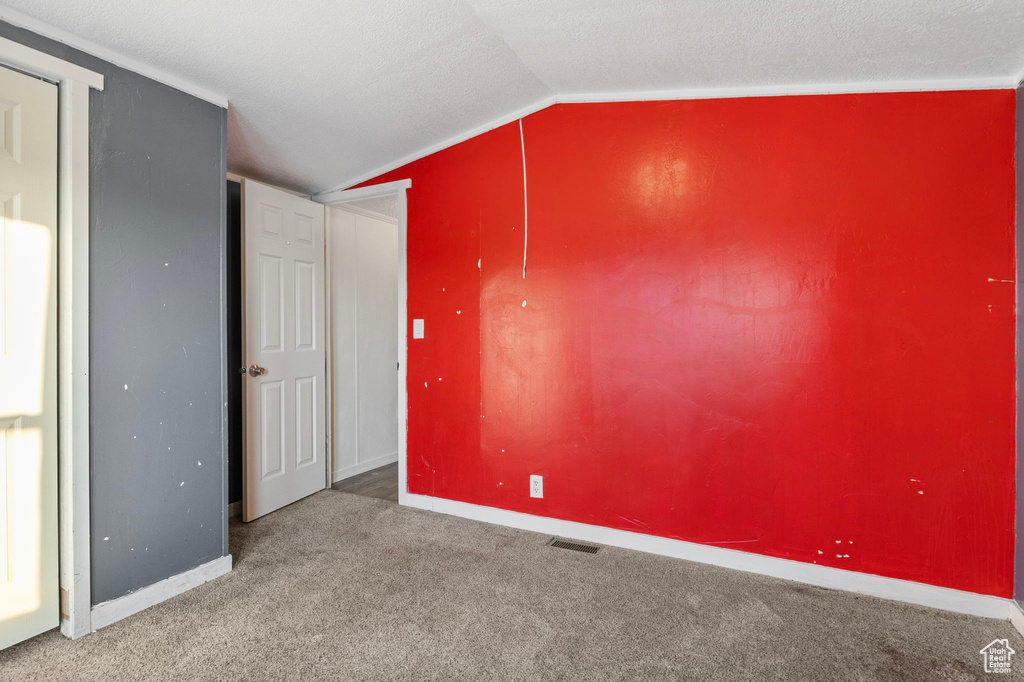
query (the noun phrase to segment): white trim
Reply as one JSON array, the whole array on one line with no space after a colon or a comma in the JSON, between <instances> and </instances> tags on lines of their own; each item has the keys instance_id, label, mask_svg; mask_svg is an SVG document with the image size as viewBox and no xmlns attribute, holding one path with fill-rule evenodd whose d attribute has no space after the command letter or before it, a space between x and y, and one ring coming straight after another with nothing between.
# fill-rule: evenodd
<instances>
[{"instance_id":1,"label":"white trim","mask_svg":"<svg viewBox=\"0 0 1024 682\"><path fill-rule=\"evenodd\" d=\"M325 487L330 487L334 479L334 433L333 426L334 404L333 388L334 384L333 341L333 277L332 258L333 248L331 236L331 207L324 205L324 212L324 304L325 316L324 320L325 358L325 408L326 412L325 425L326 456ZM358 429L355 430L358 438Z\"/></svg>"},{"instance_id":2,"label":"white trim","mask_svg":"<svg viewBox=\"0 0 1024 682\"><path fill-rule=\"evenodd\" d=\"M58 484L59 588L61 592L61 631L66 636L74 638L90 633L91 582L89 478L89 88L102 89L104 76L9 40L0 39L0 63L57 82L58 86L58 329Z\"/></svg>"},{"instance_id":3,"label":"white trim","mask_svg":"<svg viewBox=\"0 0 1024 682\"><path fill-rule=\"evenodd\" d=\"M398 219L366 208L349 204L345 204L343 210L347 212L367 217L384 222L396 225L398 224Z\"/></svg>"},{"instance_id":4,"label":"white trim","mask_svg":"<svg viewBox=\"0 0 1024 682\"><path fill-rule=\"evenodd\" d=\"M1021 607L1015 600L1011 600L1010 613L1009 620L1019 634L1024 635L1024 611L1022 611Z\"/></svg>"},{"instance_id":5,"label":"white trim","mask_svg":"<svg viewBox=\"0 0 1024 682\"><path fill-rule=\"evenodd\" d=\"M412 187L412 182L410 178L401 180L348 190L331 190L313 195L312 200L328 205L332 205L373 198L399 193Z\"/></svg>"},{"instance_id":6,"label":"white trim","mask_svg":"<svg viewBox=\"0 0 1024 682\"><path fill-rule=\"evenodd\" d=\"M405 492L400 488L399 502L403 505L470 519L552 535L667 556L795 581L827 588L849 591L881 598L978 616L1005 620L1011 617L1012 600L892 578L846 570L626 531L538 516Z\"/></svg>"},{"instance_id":7,"label":"white trim","mask_svg":"<svg viewBox=\"0 0 1024 682\"><path fill-rule=\"evenodd\" d=\"M397 462L399 457L397 450L396 452L374 458L351 466L336 470L334 473L333 483L335 483L384 466Z\"/></svg>"},{"instance_id":8,"label":"white trim","mask_svg":"<svg viewBox=\"0 0 1024 682\"><path fill-rule=\"evenodd\" d=\"M409 179L406 190L399 193L398 212L398 246L399 250L398 273L399 277L398 296L398 328L397 333L399 357L398 388L399 448L399 496L408 495L407 476L408 401L407 388L408 343L407 329L408 309L407 250L408 232L407 191L411 184Z\"/></svg>"},{"instance_id":9,"label":"white trim","mask_svg":"<svg viewBox=\"0 0 1024 682\"><path fill-rule=\"evenodd\" d=\"M146 609L232 571L232 555L226 555L187 571L150 585L128 595L101 603L92 608L92 626L95 631Z\"/></svg>"},{"instance_id":10,"label":"white trim","mask_svg":"<svg viewBox=\"0 0 1024 682\"><path fill-rule=\"evenodd\" d=\"M962 79L894 81L758 86L688 88L671 90L636 92L576 93L550 95L516 111L500 116L488 122L402 157L319 193L314 197L322 197L372 179L410 163L556 104L571 103L602 103L664 100L711 99L804 95L853 94L998 89L1015 88L1024 78L1023 72L1017 76L1004 76Z\"/></svg>"},{"instance_id":11,"label":"white trim","mask_svg":"<svg viewBox=\"0 0 1024 682\"><path fill-rule=\"evenodd\" d=\"M48 38L52 39L121 67L137 73L176 89L225 108L229 106L228 97L187 80L97 44L0 4L0 19Z\"/></svg>"},{"instance_id":12,"label":"white trim","mask_svg":"<svg viewBox=\"0 0 1024 682\"><path fill-rule=\"evenodd\" d=\"M59 165L61 169L59 194L60 208L58 247L60 254L58 293L58 311L61 322L58 326L59 405L59 454L61 553L61 589L68 594L67 619L62 616L61 628L65 635L75 638L89 633L91 600L89 385L89 223L89 87L76 81L61 81L59 88L61 105Z\"/></svg>"},{"instance_id":13,"label":"white trim","mask_svg":"<svg viewBox=\"0 0 1024 682\"><path fill-rule=\"evenodd\" d=\"M811 95L856 94L1004 89L1013 87L1013 76L960 79L857 82L830 84L825 83L813 84L695 88L658 91L585 93L565 94L557 96L558 103L633 102L647 101L792 96Z\"/></svg>"},{"instance_id":14,"label":"white trim","mask_svg":"<svg viewBox=\"0 0 1024 682\"><path fill-rule=\"evenodd\" d=\"M399 447L398 452L399 486L399 501L409 495L407 485L407 458L408 414L407 379L408 348L407 331L408 306L407 255L408 216L407 207L407 191L412 185L411 178L352 190L334 191L315 196L313 200L318 200L326 205L331 206L368 198L396 194L398 198L398 326L397 330L398 368L398 392Z\"/></svg>"},{"instance_id":15,"label":"white trim","mask_svg":"<svg viewBox=\"0 0 1024 682\"><path fill-rule=\"evenodd\" d=\"M104 84L104 79L102 75L33 49L9 39L0 38L0 59L7 65L53 81L72 80L102 91Z\"/></svg>"}]
</instances>

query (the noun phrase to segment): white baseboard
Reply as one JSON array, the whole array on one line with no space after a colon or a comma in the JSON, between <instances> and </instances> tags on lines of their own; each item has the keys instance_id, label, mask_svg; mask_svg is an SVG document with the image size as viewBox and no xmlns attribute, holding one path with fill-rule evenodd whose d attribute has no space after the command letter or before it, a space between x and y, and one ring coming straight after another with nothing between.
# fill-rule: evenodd
<instances>
[{"instance_id":1,"label":"white baseboard","mask_svg":"<svg viewBox=\"0 0 1024 682\"><path fill-rule=\"evenodd\" d=\"M398 451L344 468L335 470L333 480L334 483L372 470L398 461Z\"/></svg>"},{"instance_id":2,"label":"white baseboard","mask_svg":"<svg viewBox=\"0 0 1024 682\"><path fill-rule=\"evenodd\" d=\"M229 504L228 509L228 518L231 519L236 518L240 518L242 510L242 504L241 500L234 502Z\"/></svg>"},{"instance_id":3,"label":"white baseboard","mask_svg":"<svg viewBox=\"0 0 1024 682\"><path fill-rule=\"evenodd\" d=\"M557 536L667 556L795 581L827 588L849 591L876 597L989 618L1010 619L1013 610L1020 612L1013 600L876 575L829 567L598 526L532 515L400 491L399 504L460 517Z\"/></svg>"},{"instance_id":4,"label":"white baseboard","mask_svg":"<svg viewBox=\"0 0 1024 682\"><path fill-rule=\"evenodd\" d=\"M1024 611L1022 611L1021 607L1015 600L1011 600L1010 613L1010 621L1016 630L1024 637Z\"/></svg>"},{"instance_id":5,"label":"white baseboard","mask_svg":"<svg viewBox=\"0 0 1024 682\"><path fill-rule=\"evenodd\" d=\"M93 606L91 610L91 624L93 632L97 630L180 594L190 589L230 572L232 565L232 557L227 555L187 571L158 582L127 595Z\"/></svg>"}]
</instances>

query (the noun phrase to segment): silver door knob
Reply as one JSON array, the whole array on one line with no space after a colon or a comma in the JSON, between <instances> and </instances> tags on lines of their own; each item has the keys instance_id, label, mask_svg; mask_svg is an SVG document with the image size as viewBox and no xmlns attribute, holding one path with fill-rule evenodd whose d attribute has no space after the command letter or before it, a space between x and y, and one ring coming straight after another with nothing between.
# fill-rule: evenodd
<instances>
[{"instance_id":1,"label":"silver door knob","mask_svg":"<svg viewBox=\"0 0 1024 682\"><path fill-rule=\"evenodd\" d=\"M250 376L255 377L266 374L267 370L257 365L254 364L249 367L249 372Z\"/></svg>"}]
</instances>

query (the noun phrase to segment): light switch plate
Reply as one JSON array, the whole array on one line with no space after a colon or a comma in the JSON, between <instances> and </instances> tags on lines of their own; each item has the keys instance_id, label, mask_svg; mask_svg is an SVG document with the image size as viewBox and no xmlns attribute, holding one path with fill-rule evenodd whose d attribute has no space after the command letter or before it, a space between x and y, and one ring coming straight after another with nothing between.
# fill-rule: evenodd
<instances>
[{"instance_id":1,"label":"light switch plate","mask_svg":"<svg viewBox=\"0 0 1024 682\"><path fill-rule=\"evenodd\" d=\"M424 339L424 319L413 319L413 339Z\"/></svg>"}]
</instances>

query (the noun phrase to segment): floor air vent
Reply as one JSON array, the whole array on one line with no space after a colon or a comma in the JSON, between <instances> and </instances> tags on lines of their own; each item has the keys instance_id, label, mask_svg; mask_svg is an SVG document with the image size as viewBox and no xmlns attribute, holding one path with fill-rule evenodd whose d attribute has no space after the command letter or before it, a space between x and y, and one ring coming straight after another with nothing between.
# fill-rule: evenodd
<instances>
[{"instance_id":1,"label":"floor air vent","mask_svg":"<svg viewBox=\"0 0 1024 682\"><path fill-rule=\"evenodd\" d=\"M550 546L565 549L591 554L594 554L598 552L600 548L598 546L585 544L552 538L547 544Z\"/></svg>"}]
</instances>

